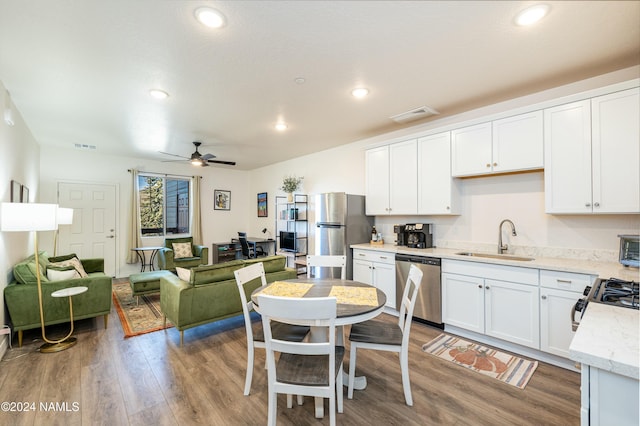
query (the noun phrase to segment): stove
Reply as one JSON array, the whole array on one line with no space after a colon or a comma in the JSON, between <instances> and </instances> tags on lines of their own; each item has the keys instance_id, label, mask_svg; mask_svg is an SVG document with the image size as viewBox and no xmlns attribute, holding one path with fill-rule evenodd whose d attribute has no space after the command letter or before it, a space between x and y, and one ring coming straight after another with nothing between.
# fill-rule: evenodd
<instances>
[{"instance_id":1,"label":"stove","mask_svg":"<svg viewBox=\"0 0 640 426\"><path fill-rule=\"evenodd\" d=\"M575 313L580 311L582 316L587 307L588 303L600 303L623 308L640 309L639 291L640 285L637 281L629 281L615 278L604 279L600 278L595 281L594 286L587 286L583 293L586 297L578 300L574 306L571 313L572 323L572 329L575 331L580 323L575 319Z\"/></svg>"}]
</instances>

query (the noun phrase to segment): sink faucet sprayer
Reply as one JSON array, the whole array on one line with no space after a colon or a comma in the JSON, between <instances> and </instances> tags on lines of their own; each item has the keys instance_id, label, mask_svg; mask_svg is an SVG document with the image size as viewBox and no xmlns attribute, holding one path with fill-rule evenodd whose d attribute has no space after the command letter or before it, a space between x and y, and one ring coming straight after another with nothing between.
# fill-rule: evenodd
<instances>
[{"instance_id":1,"label":"sink faucet sprayer","mask_svg":"<svg viewBox=\"0 0 640 426\"><path fill-rule=\"evenodd\" d=\"M505 222L510 224L512 231L512 236L517 236L515 226L511 220L507 219L505 219L500 223L499 228L498 250L498 254L502 254L508 250L508 246L507 244L503 244L502 239L502 227Z\"/></svg>"}]
</instances>

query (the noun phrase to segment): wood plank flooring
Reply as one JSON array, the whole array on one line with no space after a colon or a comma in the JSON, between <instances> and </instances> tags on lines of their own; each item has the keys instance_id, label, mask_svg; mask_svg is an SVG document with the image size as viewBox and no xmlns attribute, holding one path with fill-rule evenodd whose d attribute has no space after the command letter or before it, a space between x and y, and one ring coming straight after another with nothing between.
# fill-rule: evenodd
<instances>
[{"instance_id":1,"label":"wood plank flooring","mask_svg":"<svg viewBox=\"0 0 640 426\"><path fill-rule=\"evenodd\" d=\"M15 412L0 411L0 425L258 425L266 423L267 413L266 373L263 350L257 350L251 396L243 396L246 361L246 339L241 316L185 331L185 346L179 348L179 333L174 329L147 334L125 340L117 314L112 310L109 320L109 328L105 330L102 318L77 322L78 345L68 350L52 354L39 354L39 330L25 332L24 347L8 350L0 365L0 400L25 404L30 411ZM363 391L355 391L354 400L345 399L343 414L337 414L337 423L341 425L579 425L580 375L542 362L526 388L522 390L423 353L421 346L442 331L414 322L411 333L410 366L414 407L405 406L397 354L359 350L357 372L368 377L368 388ZM303 406L287 409L285 395L278 399L278 425L312 425L329 424L328 415L323 419L314 419L312 399L307 397ZM394 316L382 315L387 321L395 321Z\"/></svg>"}]
</instances>

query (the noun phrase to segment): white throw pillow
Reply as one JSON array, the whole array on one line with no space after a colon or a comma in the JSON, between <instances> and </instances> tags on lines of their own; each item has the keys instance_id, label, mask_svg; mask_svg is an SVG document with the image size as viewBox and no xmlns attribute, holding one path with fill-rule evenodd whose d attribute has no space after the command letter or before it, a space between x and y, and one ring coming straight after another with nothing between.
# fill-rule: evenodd
<instances>
[{"instance_id":1,"label":"white throw pillow","mask_svg":"<svg viewBox=\"0 0 640 426\"><path fill-rule=\"evenodd\" d=\"M172 244L174 253L174 259L185 258L193 257L192 251L191 244L187 242L183 243L174 243Z\"/></svg>"},{"instance_id":2,"label":"white throw pillow","mask_svg":"<svg viewBox=\"0 0 640 426\"><path fill-rule=\"evenodd\" d=\"M80 278L80 275L76 269L63 270L47 269L47 278L51 281L59 281L71 279Z\"/></svg>"},{"instance_id":3,"label":"white throw pillow","mask_svg":"<svg viewBox=\"0 0 640 426\"><path fill-rule=\"evenodd\" d=\"M176 272L179 278L184 281L189 282L190 282L191 278L191 270L186 268L178 267L176 267Z\"/></svg>"}]
</instances>

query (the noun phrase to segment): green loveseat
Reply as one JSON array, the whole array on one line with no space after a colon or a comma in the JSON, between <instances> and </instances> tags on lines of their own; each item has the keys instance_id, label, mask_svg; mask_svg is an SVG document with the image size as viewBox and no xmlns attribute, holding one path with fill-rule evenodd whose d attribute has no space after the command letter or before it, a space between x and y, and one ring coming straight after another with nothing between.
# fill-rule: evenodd
<instances>
[{"instance_id":1,"label":"green loveseat","mask_svg":"<svg viewBox=\"0 0 640 426\"><path fill-rule=\"evenodd\" d=\"M165 239L165 248L159 250L157 258L158 260L158 268L161 270L166 270L175 271L176 266L177 267L189 268L208 264L208 255L209 257L208 247L201 245L194 245L192 237L185 237L181 238L169 238ZM173 243L187 243L191 244L192 252L193 257L175 258L173 247Z\"/></svg>"},{"instance_id":2,"label":"green loveseat","mask_svg":"<svg viewBox=\"0 0 640 426\"><path fill-rule=\"evenodd\" d=\"M54 298L50 294L58 290L71 287L84 286L88 287L88 291L73 297L73 312L74 320L86 319L100 316L104 316L104 326L107 327L109 314L111 309L112 291L112 278L104 273L104 259L84 259L80 261L88 277L63 280L59 281L51 281L47 279L47 266L51 263L45 252L40 252L38 257L40 265L45 325L64 323L70 321L68 297ZM14 265L13 272L14 280L7 285L4 290L4 298L11 320L13 330L18 332L18 345L22 346L23 331L41 327L35 261L35 254ZM63 256L53 259L57 261L66 260L71 256Z\"/></svg>"},{"instance_id":3,"label":"green loveseat","mask_svg":"<svg viewBox=\"0 0 640 426\"><path fill-rule=\"evenodd\" d=\"M180 345L183 345L184 330L201 325L239 315L243 313L242 306L234 274L236 270L257 262L262 262L265 270L267 282L272 282L278 280L295 279L297 275L296 270L286 267L286 258L282 256L269 256L257 259L241 260L235 260L218 264L192 268L189 281L183 281L177 276L165 276L160 279L160 304L165 320L169 319L180 332ZM250 283L246 286L248 298L251 292L260 286L261 282L258 278L254 283Z\"/></svg>"}]
</instances>

